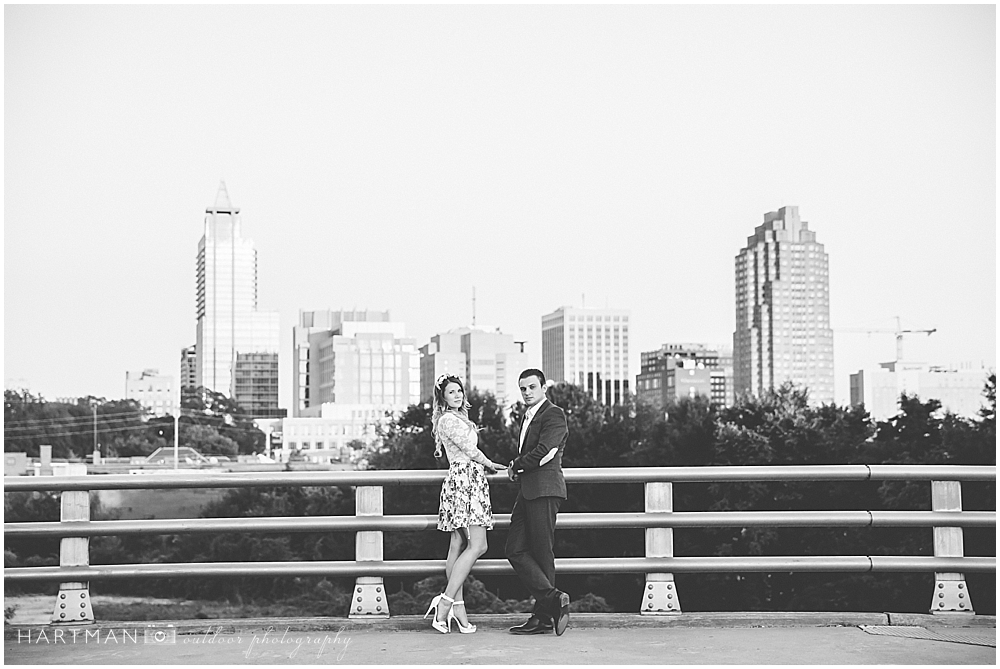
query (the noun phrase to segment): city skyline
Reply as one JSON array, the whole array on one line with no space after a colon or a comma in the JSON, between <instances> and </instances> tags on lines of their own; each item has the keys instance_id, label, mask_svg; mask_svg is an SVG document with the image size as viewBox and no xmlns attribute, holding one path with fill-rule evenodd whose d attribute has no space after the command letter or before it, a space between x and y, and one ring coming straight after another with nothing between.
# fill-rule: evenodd
<instances>
[{"instance_id":1,"label":"city skyline","mask_svg":"<svg viewBox=\"0 0 1000 669\"><path fill-rule=\"evenodd\" d=\"M471 323L473 286L478 319L525 341L529 365L541 365L541 317L564 305L629 309L631 382L641 353L674 340L733 345L733 259L764 213L795 205L822 241L830 258L830 320L834 333L835 401L848 403L850 373L895 358L892 335L837 332L849 328L891 328L898 314L906 328L938 328L934 336L906 339L907 353L935 364L967 362L995 366L995 7L205 7L6 7L5 381L26 379L28 388L49 398L89 394L117 397L126 370L156 368L177 376L180 350L193 342L193 244L219 181L223 179L259 254L260 309L280 311L280 406L291 409L291 330L300 309L389 309L421 347L432 335ZM219 24L272 46L273 59L244 41L217 45L210 32ZM56 340L51 315L68 324L69 338ZM765 36L781 35L777 50Z\"/></svg>"}]
</instances>

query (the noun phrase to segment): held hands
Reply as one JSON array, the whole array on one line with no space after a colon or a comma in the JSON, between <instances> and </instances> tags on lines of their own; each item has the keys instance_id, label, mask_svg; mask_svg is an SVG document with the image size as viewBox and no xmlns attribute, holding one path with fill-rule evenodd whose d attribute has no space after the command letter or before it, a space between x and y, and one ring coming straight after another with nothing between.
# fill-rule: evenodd
<instances>
[{"instance_id":1,"label":"held hands","mask_svg":"<svg viewBox=\"0 0 1000 669\"><path fill-rule=\"evenodd\" d=\"M505 469L506 467L505 465L492 461L485 467L489 470L491 474L495 474Z\"/></svg>"},{"instance_id":2,"label":"held hands","mask_svg":"<svg viewBox=\"0 0 1000 669\"><path fill-rule=\"evenodd\" d=\"M510 480L516 482L519 480L519 476L517 474L514 469L514 463L515 462L511 461L510 465L507 466L507 474Z\"/></svg>"}]
</instances>

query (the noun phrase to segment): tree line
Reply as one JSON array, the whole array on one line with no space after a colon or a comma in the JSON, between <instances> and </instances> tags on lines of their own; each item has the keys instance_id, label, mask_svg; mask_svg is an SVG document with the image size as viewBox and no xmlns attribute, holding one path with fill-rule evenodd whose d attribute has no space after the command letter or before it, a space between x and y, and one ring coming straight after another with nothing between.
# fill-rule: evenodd
<instances>
[{"instance_id":1,"label":"tree line","mask_svg":"<svg viewBox=\"0 0 1000 669\"><path fill-rule=\"evenodd\" d=\"M565 409L570 426L563 467L884 464L992 464L996 462L995 375L989 375L984 388L984 407L974 419L943 412L939 402L902 395L897 415L885 421L873 421L863 407L811 406L804 390L787 385L762 397L742 399L733 407L715 408L704 397L685 398L661 410L634 400L620 406L604 406L575 385L556 384L548 398ZM889 611L927 612L934 574L846 574L777 572L736 574L675 574L682 610ZM782 510L931 510L928 482L861 481L857 482L678 483L673 486L675 511ZM676 556L805 555L933 555L931 528L797 528L727 527L675 529L674 548ZM353 560L354 533L327 533L136 536L93 538L91 546L92 563L306 560ZM263 578L174 579L93 585L97 588L166 597L211 598L258 604L290 601L306 615L346 615L353 579ZM348 487L237 488L203 510L204 517L354 515L354 490ZM385 428L366 458L370 469L441 469L448 463L434 457L429 406L412 405ZM642 574L558 575L559 587L571 593L576 610L638 611L643 585ZM555 549L557 557L638 557L644 554L643 529L559 530ZM470 417L483 427L480 446L492 460L509 461L515 453L521 405L506 414L491 394L472 391ZM644 510L642 484L572 484L562 512L631 512ZM470 612L528 610L528 594L514 576L472 578L466 596ZM385 560L444 559L448 536L439 532L385 532ZM417 613L443 585L443 575L426 578L386 577L390 608L395 613ZM439 486L392 486L384 488L385 514L437 514ZM51 540L7 542L5 564L57 564L58 543ZM38 497L5 495L7 521L58 519L58 506ZM995 613L995 574L966 574L972 601L978 613ZM995 510L995 483L962 483L963 507L968 510ZM995 529L965 528L965 555L995 556ZM491 486L494 513L509 513L517 491L510 483ZM502 558L506 531L490 531L487 558Z\"/></svg>"},{"instance_id":2,"label":"tree line","mask_svg":"<svg viewBox=\"0 0 1000 669\"><path fill-rule=\"evenodd\" d=\"M25 390L6 389L4 393L4 452L24 452L30 457L39 457L40 445L51 445L53 458L81 460L95 450L95 439L102 457L148 456L158 448L174 444L174 420L172 416L150 416L136 400L113 400L92 396L78 398L73 402L50 402ZM251 417L233 400L220 393L203 388L186 386L181 392L180 443L207 455L232 456L264 451L266 435L254 425Z\"/></svg>"}]
</instances>

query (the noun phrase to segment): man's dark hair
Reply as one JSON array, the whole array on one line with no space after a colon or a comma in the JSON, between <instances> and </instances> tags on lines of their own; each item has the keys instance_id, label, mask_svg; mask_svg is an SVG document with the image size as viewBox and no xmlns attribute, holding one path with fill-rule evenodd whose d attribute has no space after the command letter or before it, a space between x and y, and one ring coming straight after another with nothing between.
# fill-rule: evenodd
<instances>
[{"instance_id":1,"label":"man's dark hair","mask_svg":"<svg viewBox=\"0 0 1000 669\"><path fill-rule=\"evenodd\" d=\"M533 368L529 368L521 372L518 381L526 378L532 376L538 377L540 386L545 386L546 382L546 378L544 374L541 370Z\"/></svg>"}]
</instances>

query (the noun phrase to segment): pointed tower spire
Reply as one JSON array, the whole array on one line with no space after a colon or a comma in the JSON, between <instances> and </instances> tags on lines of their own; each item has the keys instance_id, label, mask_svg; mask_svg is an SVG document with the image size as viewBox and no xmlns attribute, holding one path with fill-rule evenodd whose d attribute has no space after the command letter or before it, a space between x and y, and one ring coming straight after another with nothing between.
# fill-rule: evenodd
<instances>
[{"instance_id":1,"label":"pointed tower spire","mask_svg":"<svg viewBox=\"0 0 1000 669\"><path fill-rule=\"evenodd\" d=\"M214 206L215 211L232 211L232 207L224 180L220 180L220 184Z\"/></svg>"}]
</instances>

